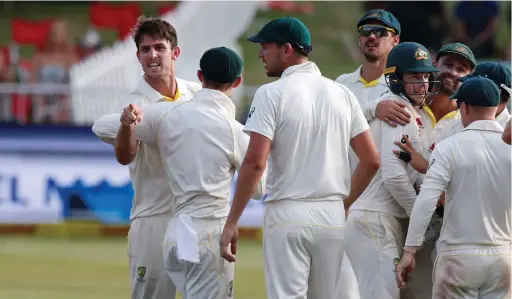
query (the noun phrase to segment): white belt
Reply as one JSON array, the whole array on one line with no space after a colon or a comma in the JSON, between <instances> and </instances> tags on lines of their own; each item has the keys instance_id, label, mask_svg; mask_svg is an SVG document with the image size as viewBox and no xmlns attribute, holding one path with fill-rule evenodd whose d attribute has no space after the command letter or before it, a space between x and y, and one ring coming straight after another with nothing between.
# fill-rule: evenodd
<instances>
[{"instance_id":1,"label":"white belt","mask_svg":"<svg viewBox=\"0 0 512 299\"><path fill-rule=\"evenodd\" d=\"M177 229L176 227L177 237L176 243L177 249L177 256L179 261L183 260L195 263L199 263L199 253L198 238L197 233L194 229L192 224L192 220L190 216L184 213L177 216L178 220Z\"/></svg>"}]
</instances>

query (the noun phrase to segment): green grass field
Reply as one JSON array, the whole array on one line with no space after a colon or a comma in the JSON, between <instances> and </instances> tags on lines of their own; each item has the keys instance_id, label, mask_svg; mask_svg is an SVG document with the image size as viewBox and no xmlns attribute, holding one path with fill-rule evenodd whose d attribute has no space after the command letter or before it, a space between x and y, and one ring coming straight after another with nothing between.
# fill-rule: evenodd
<instances>
[{"instance_id":1,"label":"green grass field","mask_svg":"<svg viewBox=\"0 0 512 299\"><path fill-rule=\"evenodd\" d=\"M74 240L36 237L10 237L2 236L0 240L0 298L19 299L100 299L104 298L113 299L130 298L130 291L126 251L126 238L90 239L89 240L79 239ZM243 240L240 245L235 273L235 292L236 298L245 299L260 299L266 297L265 293L261 243Z\"/></svg>"}]
</instances>

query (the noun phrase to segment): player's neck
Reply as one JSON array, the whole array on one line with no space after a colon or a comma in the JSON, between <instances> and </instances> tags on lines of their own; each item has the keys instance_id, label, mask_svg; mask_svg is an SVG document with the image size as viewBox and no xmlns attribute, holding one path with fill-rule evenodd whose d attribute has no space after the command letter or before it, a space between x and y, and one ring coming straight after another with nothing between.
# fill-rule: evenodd
<instances>
[{"instance_id":1,"label":"player's neck","mask_svg":"<svg viewBox=\"0 0 512 299\"><path fill-rule=\"evenodd\" d=\"M177 89L177 85L175 76L171 75L170 77L162 78L150 78L146 75L145 74L144 78L148 84L162 95L167 97L174 98Z\"/></svg>"},{"instance_id":2,"label":"player's neck","mask_svg":"<svg viewBox=\"0 0 512 299\"><path fill-rule=\"evenodd\" d=\"M436 93L433 98L432 103L430 103L429 107L437 121L438 121L443 117L449 113L457 110L457 106L456 101L452 100L449 99L449 96L443 93Z\"/></svg>"},{"instance_id":3,"label":"player's neck","mask_svg":"<svg viewBox=\"0 0 512 299\"><path fill-rule=\"evenodd\" d=\"M386 64L385 60L381 61L379 60L374 62L370 62L366 60L365 60L361 68L360 75L366 82L370 82L379 79L382 75L385 69Z\"/></svg>"}]
</instances>

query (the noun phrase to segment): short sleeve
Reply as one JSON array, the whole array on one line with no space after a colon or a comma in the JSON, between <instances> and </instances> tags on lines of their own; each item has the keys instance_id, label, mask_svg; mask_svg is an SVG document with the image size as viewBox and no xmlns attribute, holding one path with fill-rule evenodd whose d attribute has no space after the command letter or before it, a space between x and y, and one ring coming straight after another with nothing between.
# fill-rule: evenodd
<instances>
[{"instance_id":1,"label":"short sleeve","mask_svg":"<svg viewBox=\"0 0 512 299\"><path fill-rule=\"evenodd\" d=\"M369 126L358 101L354 94L350 90L346 89L347 94L350 104L352 108L352 117L351 135L350 137L351 139L364 132L365 131L369 130Z\"/></svg>"},{"instance_id":2,"label":"short sleeve","mask_svg":"<svg viewBox=\"0 0 512 299\"><path fill-rule=\"evenodd\" d=\"M276 125L277 114L276 103L277 99L271 97L267 90L260 87L256 92L243 130L247 133L254 132L262 135L272 140L273 140L277 124Z\"/></svg>"}]
</instances>

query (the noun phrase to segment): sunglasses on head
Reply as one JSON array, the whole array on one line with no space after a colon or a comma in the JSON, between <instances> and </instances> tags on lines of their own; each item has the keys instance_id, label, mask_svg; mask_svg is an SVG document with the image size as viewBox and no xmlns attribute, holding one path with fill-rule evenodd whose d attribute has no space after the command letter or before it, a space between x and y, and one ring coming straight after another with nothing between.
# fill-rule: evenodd
<instances>
[{"instance_id":1,"label":"sunglasses on head","mask_svg":"<svg viewBox=\"0 0 512 299\"><path fill-rule=\"evenodd\" d=\"M364 37L368 37L373 32L377 38L384 37L382 36L387 36L387 32L391 32L394 33L395 31L391 28L380 25L363 25L359 27L359 35Z\"/></svg>"}]
</instances>

